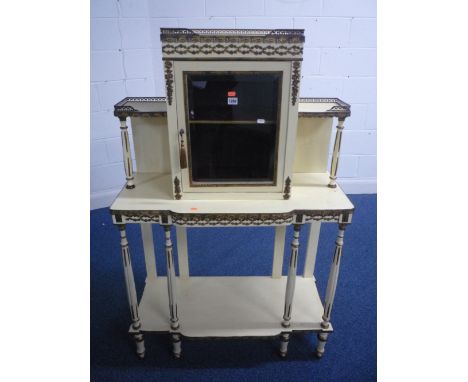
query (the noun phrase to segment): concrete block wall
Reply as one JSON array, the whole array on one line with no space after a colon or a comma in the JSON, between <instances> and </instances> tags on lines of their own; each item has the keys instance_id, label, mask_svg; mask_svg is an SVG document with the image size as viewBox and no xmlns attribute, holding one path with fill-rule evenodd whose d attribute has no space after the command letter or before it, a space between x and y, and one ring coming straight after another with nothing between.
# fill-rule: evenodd
<instances>
[{"instance_id":1,"label":"concrete block wall","mask_svg":"<svg viewBox=\"0 0 468 382\"><path fill-rule=\"evenodd\" d=\"M113 114L113 105L126 96L165 96L165 90L158 29L164 27L210 28L305 28L306 38L300 95L306 97L338 97L352 105L352 116L346 120L339 171L339 182L347 193L376 193L376 0L143 0L91 0L91 121L91 208L108 207L124 183L125 178L122 161L119 124Z\"/></svg>"}]
</instances>

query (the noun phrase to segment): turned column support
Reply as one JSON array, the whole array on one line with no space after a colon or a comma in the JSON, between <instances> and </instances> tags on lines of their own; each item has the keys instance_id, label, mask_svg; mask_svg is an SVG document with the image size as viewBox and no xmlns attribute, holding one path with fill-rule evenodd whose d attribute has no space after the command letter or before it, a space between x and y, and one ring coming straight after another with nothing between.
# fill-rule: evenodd
<instances>
[{"instance_id":1,"label":"turned column support","mask_svg":"<svg viewBox=\"0 0 468 382\"><path fill-rule=\"evenodd\" d=\"M344 241L344 232L347 224L339 224L339 230L337 238L335 242L335 250L330 270L324 303L324 309L321 326L325 330L329 328L330 324L330 317L337 285L338 277L342 254L342 250ZM318 334L318 344L316 350L316 354L319 358L322 357L325 349L325 344L328 338L328 333L324 332Z\"/></svg>"},{"instance_id":2,"label":"turned column support","mask_svg":"<svg viewBox=\"0 0 468 382\"><path fill-rule=\"evenodd\" d=\"M330 181L328 187L332 188L336 188L336 183L338 167L340 152L342 136L342 132L344 128L344 124L345 118L339 118L337 127L333 151L331 164L330 171Z\"/></svg>"},{"instance_id":3,"label":"turned column support","mask_svg":"<svg viewBox=\"0 0 468 382\"><path fill-rule=\"evenodd\" d=\"M180 358L181 356L181 335L178 333L172 333L171 336L171 340L172 344L173 354L175 358Z\"/></svg>"},{"instance_id":4,"label":"turned column support","mask_svg":"<svg viewBox=\"0 0 468 382\"><path fill-rule=\"evenodd\" d=\"M165 249L166 253L167 275L168 298L169 302L170 323L170 327L173 332L171 334L172 349L174 357L180 358L181 354L181 335L177 331L179 327L178 311L176 298L175 285L176 276L173 255L173 247L171 237L171 225L164 225L165 235Z\"/></svg>"},{"instance_id":5,"label":"turned column support","mask_svg":"<svg viewBox=\"0 0 468 382\"><path fill-rule=\"evenodd\" d=\"M316 336L318 337L318 342L316 350L316 355L319 359L320 358L323 356L325 350L325 346L328 339L328 333L320 333Z\"/></svg>"},{"instance_id":6,"label":"turned column support","mask_svg":"<svg viewBox=\"0 0 468 382\"><path fill-rule=\"evenodd\" d=\"M145 348L143 336L140 330L141 328L141 324L138 309L138 303L134 278L128 242L126 235L125 224L119 224L120 236L120 240L122 257L125 277L127 294L130 310L132 322L132 334L136 344L136 349L137 355L142 359L145 355Z\"/></svg>"},{"instance_id":7,"label":"turned column support","mask_svg":"<svg viewBox=\"0 0 468 382\"><path fill-rule=\"evenodd\" d=\"M171 237L171 225L164 225L165 235L165 249L166 253L167 275L167 281L169 302L170 322L171 329L176 330L179 328L179 324L177 306L175 291L175 280L176 276L173 255L173 247Z\"/></svg>"},{"instance_id":8,"label":"turned column support","mask_svg":"<svg viewBox=\"0 0 468 382\"><path fill-rule=\"evenodd\" d=\"M120 122L121 136L123 152L123 159L126 177L126 188L131 189L135 188L133 172L133 165L131 157L130 141L129 140L128 130L125 117L120 117Z\"/></svg>"},{"instance_id":9,"label":"turned column support","mask_svg":"<svg viewBox=\"0 0 468 382\"><path fill-rule=\"evenodd\" d=\"M296 280L297 268L297 261L299 245L299 233L301 228L301 224L294 224L294 230L293 239L291 245L291 252L289 264L285 297L285 301L283 318L282 327L289 328L290 324L292 305L294 294Z\"/></svg>"},{"instance_id":10,"label":"turned column support","mask_svg":"<svg viewBox=\"0 0 468 382\"><path fill-rule=\"evenodd\" d=\"M282 332L280 336L280 348L279 353L282 358L286 357L287 353L290 335L290 333L286 332Z\"/></svg>"}]
</instances>

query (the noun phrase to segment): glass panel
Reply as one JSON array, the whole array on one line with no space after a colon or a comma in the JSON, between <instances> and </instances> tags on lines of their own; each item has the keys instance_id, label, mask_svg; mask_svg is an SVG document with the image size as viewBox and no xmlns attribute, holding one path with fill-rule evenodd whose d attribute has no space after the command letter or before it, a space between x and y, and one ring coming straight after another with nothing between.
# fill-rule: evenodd
<instances>
[{"instance_id":1,"label":"glass panel","mask_svg":"<svg viewBox=\"0 0 468 382\"><path fill-rule=\"evenodd\" d=\"M236 182L247 182L253 180L259 182L271 182L274 178L274 157L276 134L275 130L271 125L253 124L228 124L224 125L212 124L194 124L190 126L192 169L192 180L196 182L221 182L225 181Z\"/></svg>"},{"instance_id":2,"label":"glass panel","mask_svg":"<svg viewBox=\"0 0 468 382\"><path fill-rule=\"evenodd\" d=\"M281 72L263 72L217 73L213 72L205 73L186 73L186 78L188 101L188 141L192 182L209 183L261 183L267 185L274 184L276 167L279 120L279 111Z\"/></svg>"}]
</instances>

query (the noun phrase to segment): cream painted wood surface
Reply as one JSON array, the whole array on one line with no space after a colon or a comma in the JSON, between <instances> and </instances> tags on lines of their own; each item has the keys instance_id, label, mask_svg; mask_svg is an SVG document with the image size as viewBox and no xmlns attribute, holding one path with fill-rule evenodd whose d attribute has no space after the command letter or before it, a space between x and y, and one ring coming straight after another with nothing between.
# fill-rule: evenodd
<instances>
[{"instance_id":1,"label":"cream painted wood surface","mask_svg":"<svg viewBox=\"0 0 468 382\"><path fill-rule=\"evenodd\" d=\"M156 261L155 255L153 235L152 228L152 223L142 223L140 224L143 243L145 261L147 276L148 281L154 280L157 276Z\"/></svg>"},{"instance_id":2,"label":"cream painted wood surface","mask_svg":"<svg viewBox=\"0 0 468 382\"><path fill-rule=\"evenodd\" d=\"M150 118L140 117L132 117L131 119L136 165L138 172L142 172L171 173L170 162L169 142L167 124L167 117L154 117Z\"/></svg>"},{"instance_id":3,"label":"cream painted wood surface","mask_svg":"<svg viewBox=\"0 0 468 382\"><path fill-rule=\"evenodd\" d=\"M318 174L293 174L292 195L289 200L238 200L234 203L223 200L189 200L185 199L177 200L172 199L172 180L169 174L135 173L135 180L136 188L132 190L123 189L111 206L110 210L170 210L177 213L216 213L220 214L233 213L286 213L296 210L351 210L355 208L339 186L333 189L327 186L329 178L328 173Z\"/></svg>"},{"instance_id":4,"label":"cream painted wood surface","mask_svg":"<svg viewBox=\"0 0 468 382\"><path fill-rule=\"evenodd\" d=\"M188 254L187 231L186 227L177 226L176 229L177 251L178 262L179 270L179 274L180 278L189 278L189 265Z\"/></svg>"},{"instance_id":5,"label":"cream painted wood surface","mask_svg":"<svg viewBox=\"0 0 468 382\"><path fill-rule=\"evenodd\" d=\"M301 113L322 113L330 110L334 107L335 107L339 105L335 102L311 102L313 103L305 102L300 102L299 105L298 112Z\"/></svg>"},{"instance_id":6,"label":"cream painted wood surface","mask_svg":"<svg viewBox=\"0 0 468 382\"><path fill-rule=\"evenodd\" d=\"M157 112L162 113L167 112L167 105L165 97L153 97L160 100L142 101L141 99L135 100L130 100L125 103L125 105L141 112Z\"/></svg>"},{"instance_id":7,"label":"cream painted wood surface","mask_svg":"<svg viewBox=\"0 0 468 382\"><path fill-rule=\"evenodd\" d=\"M280 278L282 275L282 271L284 255L285 245L286 226L275 226L275 232L274 253L273 257L272 278Z\"/></svg>"},{"instance_id":8,"label":"cream painted wood surface","mask_svg":"<svg viewBox=\"0 0 468 382\"><path fill-rule=\"evenodd\" d=\"M177 278L177 296L180 326L178 332L185 336L198 337L275 336L285 330L281 325L286 284L286 276L276 280L270 277L250 276L252 277L191 277L187 279ZM320 324L322 320L323 308L315 283L312 279L297 277L294 301L294 312L288 330L321 330ZM147 282L139 307L143 331L169 331L168 298L165 277L159 277L155 282Z\"/></svg>"},{"instance_id":9,"label":"cream painted wood surface","mask_svg":"<svg viewBox=\"0 0 468 382\"><path fill-rule=\"evenodd\" d=\"M331 137L333 118L299 118L298 123L295 155L294 162L294 173L323 173L327 172L329 146Z\"/></svg>"},{"instance_id":10,"label":"cream painted wood surface","mask_svg":"<svg viewBox=\"0 0 468 382\"><path fill-rule=\"evenodd\" d=\"M306 254L306 258L304 268L304 276L309 278L314 277L315 264L317 252L320 233L321 223L322 222L314 221L311 224L308 238Z\"/></svg>"}]
</instances>

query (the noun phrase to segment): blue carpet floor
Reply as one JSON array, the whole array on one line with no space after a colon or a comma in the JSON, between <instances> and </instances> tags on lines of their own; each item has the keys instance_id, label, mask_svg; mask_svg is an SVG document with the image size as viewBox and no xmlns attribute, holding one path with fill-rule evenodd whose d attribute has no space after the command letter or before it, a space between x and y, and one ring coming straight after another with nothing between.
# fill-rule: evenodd
<instances>
[{"instance_id":1,"label":"blue carpet floor","mask_svg":"<svg viewBox=\"0 0 468 382\"><path fill-rule=\"evenodd\" d=\"M376 195L350 195L356 209L352 224L347 228L339 279L331 320L335 331L329 338L324 356L320 361L314 357L316 334L293 334L290 343L287 359L277 357L278 339L252 339L184 340L182 358L176 361L171 355L168 335L145 335L146 358L141 360L136 357L133 344L127 334L130 320L121 261L118 229L113 226L108 209L93 210L91 216L91 381L238 381L376 381ZM193 228L188 231L190 258L191 275L270 275L275 229L268 227L250 228ZM315 276L323 299L337 231L337 224L322 224ZM145 271L139 225L128 225L127 229L139 298L143 290ZM163 229L158 226L152 226L156 243L158 274L166 274L163 249ZM299 273L303 269L307 232L303 228L299 258ZM285 274L289 251L287 247L283 274ZM287 237L290 243L292 231L289 226Z\"/></svg>"}]
</instances>

